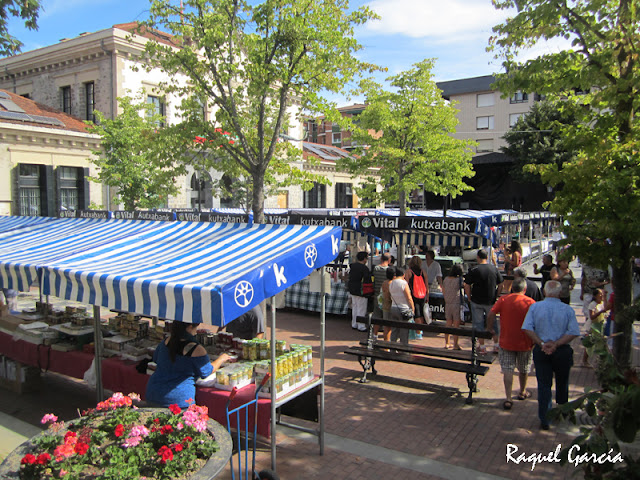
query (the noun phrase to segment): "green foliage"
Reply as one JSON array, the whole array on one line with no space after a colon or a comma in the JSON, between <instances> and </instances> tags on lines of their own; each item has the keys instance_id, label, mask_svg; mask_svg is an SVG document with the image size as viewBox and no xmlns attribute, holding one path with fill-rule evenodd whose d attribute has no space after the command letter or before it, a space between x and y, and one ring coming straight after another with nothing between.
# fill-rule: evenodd
<instances>
[{"instance_id":1,"label":"green foliage","mask_svg":"<svg viewBox=\"0 0 640 480\"><path fill-rule=\"evenodd\" d=\"M388 90L371 80L361 81L360 92L366 96L367 108L348 127L357 143L369 147L360 151L361 156L342 159L340 167L352 173L365 176L367 182L357 190L360 195L374 202L400 200L401 210L406 208L406 195L423 184L426 191L441 195L457 195L472 188L464 183L464 179L474 176L471 164L472 148L475 142L455 139L451 136L457 123L455 108L443 99L432 78L433 60L428 59L415 64L414 68L386 79L392 88ZM375 188L379 183L385 187L381 190Z\"/></svg>"},{"instance_id":2,"label":"green foliage","mask_svg":"<svg viewBox=\"0 0 640 480\"><path fill-rule=\"evenodd\" d=\"M37 22L40 6L40 0L0 0L0 56L7 56L19 53L23 44L8 32L7 20L9 16L18 17L24 20L25 27L31 30L38 30Z\"/></svg>"},{"instance_id":3,"label":"green foliage","mask_svg":"<svg viewBox=\"0 0 640 480\"><path fill-rule=\"evenodd\" d=\"M357 73L371 67L357 60L354 54L361 48L354 37L354 28L374 16L368 8L350 10L348 0L266 0L259 2L240 0L186 0L183 11L172 0L154 0L150 9L150 19L143 28L153 28L173 34L174 46L159 42L148 42L146 53L151 66L159 66L170 74L171 80L161 87L182 97L206 98L215 113L215 119L195 121L197 134L209 139L216 126L231 131L237 142L221 144L224 153L216 167L224 173L240 167L251 181L254 221L262 223L265 187L278 182L310 184L315 177L290 163L301 159L300 151L281 139L289 124L290 115L306 107L316 107L322 103L320 96L322 91L337 92ZM185 117L196 120L188 105L183 104L187 109ZM189 76L187 84L179 81L179 72Z\"/></svg>"},{"instance_id":4,"label":"green foliage","mask_svg":"<svg viewBox=\"0 0 640 480\"><path fill-rule=\"evenodd\" d=\"M582 1L512 0L493 0L497 8L517 7L518 13L504 23L495 27L490 47L498 50L508 73L500 76L497 83L498 89L507 95L519 90L556 96L582 113L579 124L561 129L562 135L571 140L575 155L561 166L553 163L539 167L543 180L551 185L564 184L549 208L569 221L565 231L573 252L588 264L603 267L612 266L616 311L620 312L631 303L631 256L640 254L637 244L640 234L640 163L638 107L640 100L640 71L637 48L640 28L638 0L586 0ZM546 54L522 63L517 61L517 54L541 40L559 38L571 41L571 48L558 53ZM631 323L619 324L620 337L614 341L614 356L623 365L629 365L630 351Z\"/></svg>"},{"instance_id":5,"label":"green foliage","mask_svg":"<svg viewBox=\"0 0 640 480\"><path fill-rule=\"evenodd\" d=\"M98 176L90 180L118 188L116 201L122 201L126 210L133 210L137 208L153 208L162 206L171 195L175 195L178 191L174 177L184 173L184 167L177 160L181 159L185 148L183 139L167 131L159 130L158 124L164 119L153 111L153 105L141 102L141 98L134 99L126 96L118 99L121 112L114 120L108 119L100 111L96 111L97 124L89 125L89 132L102 136L101 149L93 152L94 156L91 160L99 169Z\"/></svg>"},{"instance_id":6,"label":"green foliage","mask_svg":"<svg viewBox=\"0 0 640 480\"><path fill-rule=\"evenodd\" d=\"M580 434L562 453L564 463L570 461L569 450L579 448L580 455L584 454L600 456L612 452L609 457L614 457L618 452L622 453L623 462L588 462L580 464L586 479L615 479L624 480L636 478L640 467L640 459L634 457L631 449L623 448L622 444L634 442L638 437L640 422L637 412L640 407L640 381L634 371L620 366L609 350L606 337L602 333L602 325L594 323L590 334L583 339L583 343L593 361L597 362L596 373L602 388L596 390L586 389L585 394L574 400L551 411L550 415L554 420L564 416L574 423L577 423L576 412L583 412L590 417L592 425L584 425L580 427ZM624 313L638 317L640 310L635 306L627 309Z\"/></svg>"},{"instance_id":7,"label":"green foliage","mask_svg":"<svg viewBox=\"0 0 640 480\"><path fill-rule=\"evenodd\" d=\"M549 100L545 100L535 103L527 114L519 119L515 126L504 135L507 146L500 149L515 160L515 164L511 172L514 177L524 181L532 181L539 180L539 175L529 166L554 164L559 168L572 159L574 154L572 138L565 135L563 130L568 126L577 126L581 117L581 111L576 111L576 106L572 103Z\"/></svg>"}]
</instances>

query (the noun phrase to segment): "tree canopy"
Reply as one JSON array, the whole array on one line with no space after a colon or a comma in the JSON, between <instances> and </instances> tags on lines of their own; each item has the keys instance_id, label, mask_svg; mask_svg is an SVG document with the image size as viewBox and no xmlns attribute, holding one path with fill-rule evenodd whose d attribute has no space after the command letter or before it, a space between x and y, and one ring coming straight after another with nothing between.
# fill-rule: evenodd
<instances>
[{"instance_id":1,"label":"tree canopy","mask_svg":"<svg viewBox=\"0 0 640 480\"><path fill-rule=\"evenodd\" d=\"M473 141L452 138L457 122L455 108L444 100L432 77L433 60L426 59L414 65L412 69L387 78L388 90L372 80L364 80L361 84L361 93L365 95L367 107L349 126L358 145L365 145L359 156L343 159L339 166L352 173L364 176L366 182L358 188L359 194L376 202L400 200L401 215L406 213L407 194L423 186L426 191L441 195L456 196L464 191L473 189L463 181L474 175L471 163ZM375 188L380 184L382 189Z\"/></svg>"},{"instance_id":2,"label":"tree canopy","mask_svg":"<svg viewBox=\"0 0 640 480\"><path fill-rule=\"evenodd\" d=\"M150 11L150 19L143 28L151 28L171 33L173 45L161 41L147 43L146 55L151 66L158 66L171 75L172 80L161 87L184 97L199 98L213 108L214 118L197 120L188 113L194 111L195 102L185 104L184 116L192 118L190 133L214 139L216 127L231 131L236 140L234 144L222 143L221 159L216 168L226 173L237 173L238 165L250 180L254 221L261 223L264 219L265 186L278 182L283 186L300 183L311 186L315 176L291 164L303 156L290 142L282 141L282 135L298 125L297 113L302 109L321 110L328 108L320 96L324 92L338 92L359 72L374 67L360 62L354 55L361 47L354 38L354 27L375 16L365 7L351 11L348 0L265 0L257 3L244 0L186 0L182 12L174 0L153 0ZM180 83L179 74L187 75L188 83Z\"/></svg>"},{"instance_id":3,"label":"tree canopy","mask_svg":"<svg viewBox=\"0 0 640 480\"><path fill-rule=\"evenodd\" d=\"M89 132L102 136L101 149L93 152L94 156L91 160L99 169L98 176L92 180L117 188L116 201L123 202L125 210L134 210L138 208L156 208L165 204L169 196L179 193L174 177L184 173L184 168L178 160L187 149L180 136L168 134L160 135L159 124L164 121L163 117L156 113L153 105L127 96L117 99L121 112L115 119L108 119L101 111L95 110L97 123L89 126Z\"/></svg>"},{"instance_id":4,"label":"tree canopy","mask_svg":"<svg viewBox=\"0 0 640 480\"><path fill-rule=\"evenodd\" d=\"M9 33L7 22L9 16L18 17L24 20L25 27L32 30L38 30L37 22L40 6L40 0L0 0L0 56L7 56L19 53L23 44L15 37Z\"/></svg>"},{"instance_id":5,"label":"tree canopy","mask_svg":"<svg viewBox=\"0 0 640 480\"><path fill-rule=\"evenodd\" d=\"M577 126L583 114L576 110L576 106L572 103L544 99L534 104L528 113L519 118L516 124L511 130L507 131L503 137L507 143L507 147L502 147L501 151L511 157L514 161L514 166L511 173L513 177L525 181L539 180L539 174L532 170L530 166L554 164L560 169L567 162L573 159L574 153L572 138L568 137L563 133L567 126Z\"/></svg>"}]
</instances>

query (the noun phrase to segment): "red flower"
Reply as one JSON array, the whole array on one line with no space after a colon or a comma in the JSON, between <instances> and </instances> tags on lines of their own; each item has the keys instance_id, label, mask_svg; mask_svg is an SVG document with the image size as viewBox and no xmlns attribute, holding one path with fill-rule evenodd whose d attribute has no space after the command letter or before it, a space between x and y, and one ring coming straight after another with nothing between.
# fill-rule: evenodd
<instances>
[{"instance_id":1,"label":"red flower","mask_svg":"<svg viewBox=\"0 0 640 480\"><path fill-rule=\"evenodd\" d=\"M151 428L151 432L156 432L158 430L155 426Z\"/></svg>"},{"instance_id":2,"label":"red flower","mask_svg":"<svg viewBox=\"0 0 640 480\"><path fill-rule=\"evenodd\" d=\"M182 444L178 443L173 445L172 446L174 451L176 452L180 452L184 449L183 448Z\"/></svg>"},{"instance_id":3,"label":"red flower","mask_svg":"<svg viewBox=\"0 0 640 480\"><path fill-rule=\"evenodd\" d=\"M124 427L122 424L118 424L115 429L114 433L116 437L119 437L123 435L124 431Z\"/></svg>"},{"instance_id":4,"label":"red flower","mask_svg":"<svg viewBox=\"0 0 640 480\"><path fill-rule=\"evenodd\" d=\"M165 435L173 432L173 427L170 425L164 425L161 429L161 434Z\"/></svg>"},{"instance_id":5,"label":"red flower","mask_svg":"<svg viewBox=\"0 0 640 480\"><path fill-rule=\"evenodd\" d=\"M177 404L172 404L167 408L175 415L176 415L180 414L182 410L181 409Z\"/></svg>"},{"instance_id":6,"label":"red flower","mask_svg":"<svg viewBox=\"0 0 640 480\"><path fill-rule=\"evenodd\" d=\"M89 449L89 445L85 443L78 442L75 446L74 451L79 455L85 455Z\"/></svg>"},{"instance_id":7,"label":"red flower","mask_svg":"<svg viewBox=\"0 0 640 480\"><path fill-rule=\"evenodd\" d=\"M172 450L168 447L167 446L163 446L158 450L158 454L162 457L160 461L163 464L173 459L173 454Z\"/></svg>"},{"instance_id":8,"label":"red flower","mask_svg":"<svg viewBox=\"0 0 640 480\"><path fill-rule=\"evenodd\" d=\"M70 431L69 431L65 434L64 439L64 443L68 445L73 445L75 444L77 440L77 436L76 432Z\"/></svg>"},{"instance_id":9,"label":"red flower","mask_svg":"<svg viewBox=\"0 0 640 480\"><path fill-rule=\"evenodd\" d=\"M30 465L35 464L37 460L34 454L28 453L30 454L26 454L21 460L21 464L24 465Z\"/></svg>"},{"instance_id":10,"label":"red flower","mask_svg":"<svg viewBox=\"0 0 640 480\"><path fill-rule=\"evenodd\" d=\"M43 453L37 456L36 463L39 465L43 465L47 464L51 460L51 456L47 453Z\"/></svg>"},{"instance_id":11,"label":"red flower","mask_svg":"<svg viewBox=\"0 0 640 480\"><path fill-rule=\"evenodd\" d=\"M152 421L154 421L154 423L160 423L160 419L158 418L156 418Z\"/></svg>"},{"instance_id":12,"label":"red flower","mask_svg":"<svg viewBox=\"0 0 640 480\"><path fill-rule=\"evenodd\" d=\"M188 436L186 436L182 441L183 443L187 443L192 441L193 440L192 437Z\"/></svg>"}]
</instances>

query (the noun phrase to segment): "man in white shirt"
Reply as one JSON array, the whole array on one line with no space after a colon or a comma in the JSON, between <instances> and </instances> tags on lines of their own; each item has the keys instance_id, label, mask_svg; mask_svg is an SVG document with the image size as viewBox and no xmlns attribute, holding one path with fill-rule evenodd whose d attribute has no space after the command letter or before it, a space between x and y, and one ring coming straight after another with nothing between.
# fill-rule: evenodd
<instances>
[{"instance_id":1,"label":"man in white shirt","mask_svg":"<svg viewBox=\"0 0 640 480\"><path fill-rule=\"evenodd\" d=\"M429 284L430 289L433 287L438 286L441 291L443 278L441 267L439 263L435 259L435 252L429 249L425 254L425 260L422 266L423 270L426 272Z\"/></svg>"}]
</instances>

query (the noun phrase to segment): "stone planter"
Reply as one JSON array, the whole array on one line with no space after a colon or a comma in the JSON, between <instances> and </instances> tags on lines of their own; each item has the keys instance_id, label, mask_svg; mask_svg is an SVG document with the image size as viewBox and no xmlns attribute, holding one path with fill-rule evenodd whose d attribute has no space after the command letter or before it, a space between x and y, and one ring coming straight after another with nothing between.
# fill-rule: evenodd
<instances>
[{"instance_id":1,"label":"stone planter","mask_svg":"<svg viewBox=\"0 0 640 480\"><path fill-rule=\"evenodd\" d=\"M188 480L209 480L215 478L225 467L229 461L232 451L232 440L227 430L216 421L209 419L207 426L208 430L218 443L219 449L207 462L202 469L192 474ZM28 453L32 452L35 447L33 440L46 432L44 432L28 440L20 445L10 453L0 465L0 479L19 479L20 465L21 459ZM140 412L166 411L166 409L146 408L140 408ZM73 421L67 423L73 423Z\"/></svg>"}]
</instances>

